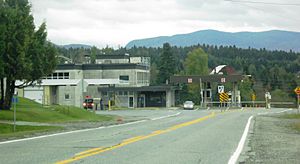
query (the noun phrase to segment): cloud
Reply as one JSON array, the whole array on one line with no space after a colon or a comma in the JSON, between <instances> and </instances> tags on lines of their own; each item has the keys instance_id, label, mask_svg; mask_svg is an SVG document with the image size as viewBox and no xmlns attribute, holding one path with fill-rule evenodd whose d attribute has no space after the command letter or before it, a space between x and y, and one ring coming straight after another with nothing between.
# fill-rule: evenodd
<instances>
[{"instance_id":1,"label":"cloud","mask_svg":"<svg viewBox=\"0 0 300 164\"><path fill-rule=\"evenodd\" d=\"M237 3L221 0L212 0L208 1L200 0L101 0L63 0L49 0L45 1L37 0L30 0L33 6L32 11L37 26L46 20L48 31L48 36L50 40L57 44L80 43L92 44L101 47L108 45L117 47L119 45L123 46L131 40L135 39L191 32L204 29L213 29L227 31L257 31L273 29L279 29L296 31L300 25L298 15L300 15L299 6L285 6L241 3ZM286 3L293 3L292 0L282 1L284 0L278 0L275 2Z\"/></svg>"}]
</instances>

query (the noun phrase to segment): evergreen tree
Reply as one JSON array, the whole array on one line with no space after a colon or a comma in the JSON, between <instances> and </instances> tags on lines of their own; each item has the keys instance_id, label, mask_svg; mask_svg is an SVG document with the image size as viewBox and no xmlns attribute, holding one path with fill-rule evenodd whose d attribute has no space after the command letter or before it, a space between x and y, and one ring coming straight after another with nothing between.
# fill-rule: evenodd
<instances>
[{"instance_id":1,"label":"evergreen tree","mask_svg":"<svg viewBox=\"0 0 300 164\"><path fill-rule=\"evenodd\" d=\"M4 70L5 64L3 58L4 58L5 40L6 27L4 23L3 23L5 20L5 14L4 1L1 0L0 3L0 95L0 104L3 104L4 98ZM1 110L1 106L0 108Z\"/></svg>"},{"instance_id":2,"label":"evergreen tree","mask_svg":"<svg viewBox=\"0 0 300 164\"><path fill-rule=\"evenodd\" d=\"M47 36L45 23L44 22L36 32L35 27L31 13L31 7L28 0L1 0L1 28L6 29L1 32L1 38L5 41L0 43L0 46L4 48L1 52L1 57L4 71L1 77L2 81L6 80L6 88L1 88L1 93L3 93L5 89L5 95L1 96L4 101L1 101L0 108L5 109L10 109L12 96L13 96L15 88L20 88L31 85L42 77L52 72L56 65L56 51L52 45L46 41L46 36ZM21 80L23 83L19 85L15 85L16 80Z\"/></svg>"},{"instance_id":3,"label":"evergreen tree","mask_svg":"<svg viewBox=\"0 0 300 164\"><path fill-rule=\"evenodd\" d=\"M91 56L90 54L91 63L94 64L96 63L96 61L97 49L94 45L91 49Z\"/></svg>"},{"instance_id":4,"label":"evergreen tree","mask_svg":"<svg viewBox=\"0 0 300 164\"><path fill-rule=\"evenodd\" d=\"M171 50L171 47L169 43L164 43L163 46L162 55L161 53L160 60L159 68L158 79L158 84L165 84L168 79L169 81L170 76L174 75L176 66L175 63L175 58Z\"/></svg>"}]
</instances>

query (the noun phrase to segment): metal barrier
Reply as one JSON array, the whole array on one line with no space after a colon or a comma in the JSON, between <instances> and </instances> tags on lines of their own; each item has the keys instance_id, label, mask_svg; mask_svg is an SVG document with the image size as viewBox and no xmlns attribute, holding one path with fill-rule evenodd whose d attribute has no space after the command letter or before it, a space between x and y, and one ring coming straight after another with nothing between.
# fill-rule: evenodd
<instances>
[{"instance_id":1,"label":"metal barrier","mask_svg":"<svg viewBox=\"0 0 300 164\"><path fill-rule=\"evenodd\" d=\"M265 101L241 101L240 103L236 103L235 107L265 107L266 103ZM213 101L211 102L205 102L206 106L209 107L232 107L232 102L225 102ZM271 106L274 107L296 107L296 103L294 102L271 102Z\"/></svg>"}]
</instances>

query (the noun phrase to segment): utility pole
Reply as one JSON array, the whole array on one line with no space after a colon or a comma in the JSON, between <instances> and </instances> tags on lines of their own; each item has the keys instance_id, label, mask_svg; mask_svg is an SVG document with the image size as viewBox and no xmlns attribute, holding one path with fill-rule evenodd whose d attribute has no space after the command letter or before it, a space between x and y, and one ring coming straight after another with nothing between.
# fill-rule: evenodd
<instances>
[{"instance_id":1,"label":"utility pole","mask_svg":"<svg viewBox=\"0 0 300 164\"><path fill-rule=\"evenodd\" d=\"M201 78L199 78L199 82L200 94L200 107L204 106L203 105L203 95L202 86L202 82Z\"/></svg>"}]
</instances>

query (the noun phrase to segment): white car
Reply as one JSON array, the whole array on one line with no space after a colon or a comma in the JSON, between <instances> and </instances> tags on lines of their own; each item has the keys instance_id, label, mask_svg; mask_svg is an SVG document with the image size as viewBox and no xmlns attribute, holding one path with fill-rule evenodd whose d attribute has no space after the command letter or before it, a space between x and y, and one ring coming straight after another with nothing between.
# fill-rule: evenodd
<instances>
[{"instance_id":1,"label":"white car","mask_svg":"<svg viewBox=\"0 0 300 164\"><path fill-rule=\"evenodd\" d=\"M193 110L194 108L194 103L191 101L185 101L183 105L184 109L188 109Z\"/></svg>"}]
</instances>

